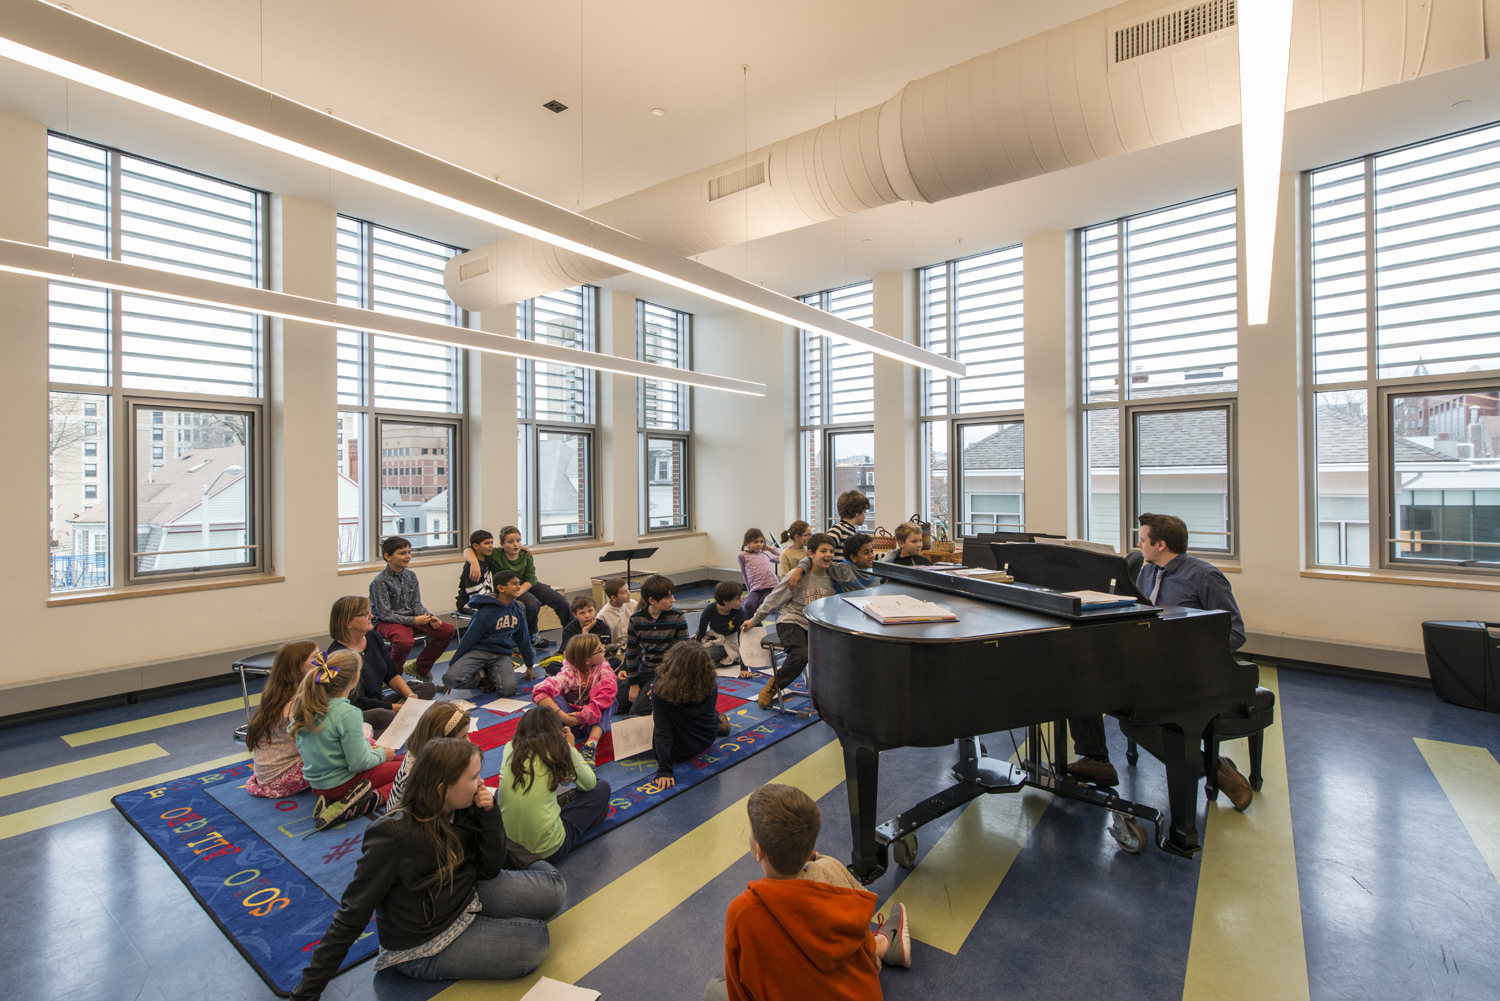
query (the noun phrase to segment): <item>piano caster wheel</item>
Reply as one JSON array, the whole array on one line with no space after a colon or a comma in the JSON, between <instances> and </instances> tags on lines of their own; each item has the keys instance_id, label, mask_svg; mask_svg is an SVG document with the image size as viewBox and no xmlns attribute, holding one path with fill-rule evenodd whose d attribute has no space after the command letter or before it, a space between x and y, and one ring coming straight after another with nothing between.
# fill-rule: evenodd
<instances>
[{"instance_id":1,"label":"piano caster wheel","mask_svg":"<svg viewBox=\"0 0 1500 1001\"><path fill-rule=\"evenodd\" d=\"M891 842L892 856L897 865L903 868L912 868L916 862L918 847L917 839L914 833Z\"/></svg>"},{"instance_id":2,"label":"piano caster wheel","mask_svg":"<svg viewBox=\"0 0 1500 1001\"><path fill-rule=\"evenodd\" d=\"M1139 852L1146 843L1146 837L1144 829L1136 820L1118 812L1113 812L1111 823L1108 829L1109 833L1124 851L1134 854Z\"/></svg>"},{"instance_id":3,"label":"piano caster wheel","mask_svg":"<svg viewBox=\"0 0 1500 1001\"><path fill-rule=\"evenodd\" d=\"M248 728L249 724L245 724L237 727L234 732L234 739L243 742L247 739Z\"/></svg>"}]
</instances>

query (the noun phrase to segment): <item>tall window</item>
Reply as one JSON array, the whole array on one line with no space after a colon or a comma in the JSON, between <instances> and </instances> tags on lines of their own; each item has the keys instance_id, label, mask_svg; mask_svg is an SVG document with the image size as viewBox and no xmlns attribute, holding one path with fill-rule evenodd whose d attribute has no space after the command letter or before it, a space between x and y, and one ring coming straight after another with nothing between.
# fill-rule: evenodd
<instances>
[{"instance_id":1,"label":"tall window","mask_svg":"<svg viewBox=\"0 0 1500 1001\"><path fill-rule=\"evenodd\" d=\"M691 400L689 386L660 380L639 379L638 411L644 527L646 532L691 528L690 464ZM681 368L690 368L691 315L637 300L637 336L639 360Z\"/></svg>"},{"instance_id":2,"label":"tall window","mask_svg":"<svg viewBox=\"0 0 1500 1001\"><path fill-rule=\"evenodd\" d=\"M265 404L265 321L253 314L53 282L49 284L49 438L51 586L54 591L262 569L266 566L262 462ZM247 188L56 134L48 136L49 243L58 249L250 286L264 286L266 277L266 195Z\"/></svg>"},{"instance_id":3,"label":"tall window","mask_svg":"<svg viewBox=\"0 0 1500 1001\"><path fill-rule=\"evenodd\" d=\"M868 515L873 525L875 497L874 482L874 393L872 352L802 330L800 337L802 383L800 412L801 502L802 516L819 530L837 520L834 504L842 491L857 488L869 497L872 505ZM873 282L869 281L801 297L801 301L868 328L873 322Z\"/></svg>"},{"instance_id":4,"label":"tall window","mask_svg":"<svg viewBox=\"0 0 1500 1001\"><path fill-rule=\"evenodd\" d=\"M1134 545L1136 516L1146 512L1178 515L1188 525L1191 550L1231 557L1238 552L1235 471L1238 306L1236 193L1231 192L1096 226L1083 231L1080 250L1084 335L1087 537L1125 550Z\"/></svg>"},{"instance_id":5,"label":"tall window","mask_svg":"<svg viewBox=\"0 0 1500 1001\"><path fill-rule=\"evenodd\" d=\"M523 536L527 542L545 543L595 537L594 467L596 372L579 367L521 359L517 360L518 472L518 508ZM517 304L517 337L588 352L596 349L595 289L579 285Z\"/></svg>"},{"instance_id":6,"label":"tall window","mask_svg":"<svg viewBox=\"0 0 1500 1001\"><path fill-rule=\"evenodd\" d=\"M1500 126L1490 126L1312 171L1305 178L1310 209L1309 310L1311 367L1316 383L1310 395L1316 488L1309 496L1310 562L1318 565L1452 570L1471 574L1500 571L1500 216Z\"/></svg>"},{"instance_id":7,"label":"tall window","mask_svg":"<svg viewBox=\"0 0 1500 1001\"><path fill-rule=\"evenodd\" d=\"M339 562L356 563L378 559L380 539L396 534L410 540L414 552L457 548L459 535L463 428L462 353L455 347L341 328L337 334ZM337 291L339 303L451 325L463 325L465 317L443 290L442 273L447 260L462 252L456 248L341 215L337 223Z\"/></svg>"},{"instance_id":8,"label":"tall window","mask_svg":"<svg viewBox=\"0 0 1500 1001\"><path fill-rule=\"evenodd\" d=\"M923 268L919 273L923 346L966 363L969 374L961 379L930 372L923 372L922 458L924 473L924 514L955 536L1024 528L1024 426L1021 421L1024 399L1022 247L1016 246Z\"/></svg>"}]
</instances>

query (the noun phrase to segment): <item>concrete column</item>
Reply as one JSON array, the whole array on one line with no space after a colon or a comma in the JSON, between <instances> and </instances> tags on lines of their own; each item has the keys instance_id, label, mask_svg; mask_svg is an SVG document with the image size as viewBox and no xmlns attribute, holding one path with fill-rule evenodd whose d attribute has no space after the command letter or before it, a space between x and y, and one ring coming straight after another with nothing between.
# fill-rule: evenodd
<instances>
[{"instance_id":1,"label":"concrete column","mask_svg":"<svg viewBox=\"0 0 1500 1001\"><path fill-rule=\"evenodd\" d=\"M497 534L504 526L518 523L518 429L516 413L517 360L508 356L475 351L469 352L468 379L470 417L468 433L468 525L460 527L460 545L467 545L467 533L482 526ZM489 333L512 337L516 334L516 304L504 304L481 312L480 328Z\"/></svg>"},{"instance_id":2,"label":"concrete column","mask_svg":"<svg viewBox=\"0 0 1500 1001\"><path fill-rule=\"evenodd\" d=\"M919 465L918 430L920 369L878 354L874 356L874 434L877 517L866 524L873 531L876 520L892 529L910 512L919 508ZM880 273L873 278L873 329L913 344L919 338L914 270Z\"/></svg>"},{"instance_id":3,"label":"concrete column","mask_svg":"<svg viewBox=\"0 0 1500 1001\"><path fill-rule=\"evenodd\" d=\"M1080 521L1077 324L1075 314L1076 237L1070 232L1055 231L1036 235L1023 241L1025 409L1025 526L1031 531L1075 537L1082 535Z\"/></svg>"}]
</instances>

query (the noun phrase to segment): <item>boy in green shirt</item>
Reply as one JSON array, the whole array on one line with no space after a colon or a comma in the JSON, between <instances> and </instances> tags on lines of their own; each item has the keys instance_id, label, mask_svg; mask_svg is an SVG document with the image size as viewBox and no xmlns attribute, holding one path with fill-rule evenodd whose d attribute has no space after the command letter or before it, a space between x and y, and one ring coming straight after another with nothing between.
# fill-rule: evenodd
<instances>
[{"instance_id":1,"label":"boy in green shirt","mask_svg":"<svg viewBox=\"0 0 1500 1001\"><path fill-rule=\"evenodd\" d=\"M565 626L573 617L567 600L554 589L538 580L533 556L522 547L520 530L514 526L505 526L500 533L500 545L490 552L486 560L492 571L510 570L518 574L523 584L518 600L525 610L533 648L538 649L549 647L552 643L538 635L538 616L542 604L546 604L557 616L560 625ZM483 577L481 559L472 545L464 550L470 580L477 584Z\"/></svg>"}]
</instances>

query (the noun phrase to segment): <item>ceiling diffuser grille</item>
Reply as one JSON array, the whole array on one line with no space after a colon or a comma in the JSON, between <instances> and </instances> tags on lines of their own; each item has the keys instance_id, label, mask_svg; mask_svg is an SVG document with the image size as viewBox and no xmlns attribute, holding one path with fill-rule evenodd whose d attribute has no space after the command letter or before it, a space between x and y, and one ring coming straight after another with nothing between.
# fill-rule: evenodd
<instances>
[{"instance_id":1,"label":"ceiling diffuser grille","mask_svg":"<svg viewBox=\"0 0 1500 1001\"><path fill-rule=\"evenodd\" d=\"M462 282L490 273L489 258L487 255L459 265L459 277Z\"/></svg>"},{"instance_id":2,"label":"ceiling diffuser grille","mask_svg":"<svg viewBox=\"0 0 1500 1001\"><path fill-rule=\"evenodd\" d=\"M766 182L766 161L762 160L712 179L708 183L708 199L712 201L755 187Z\"/></svg>"},{"instance_id":3,"label":"ceiling diffuser grille","mask_svg":"<svg viewBox=\"0 0 1500 1001\"><path fill-rule=\"evenodd\" d=\"M1118 64L1158 50L1223 30L1236 24L1236 0L1209 0L1206 2L1158 16L1135 25L1116 30L1114 34L1114 62Z\"/></svg>"}]
</instances>

